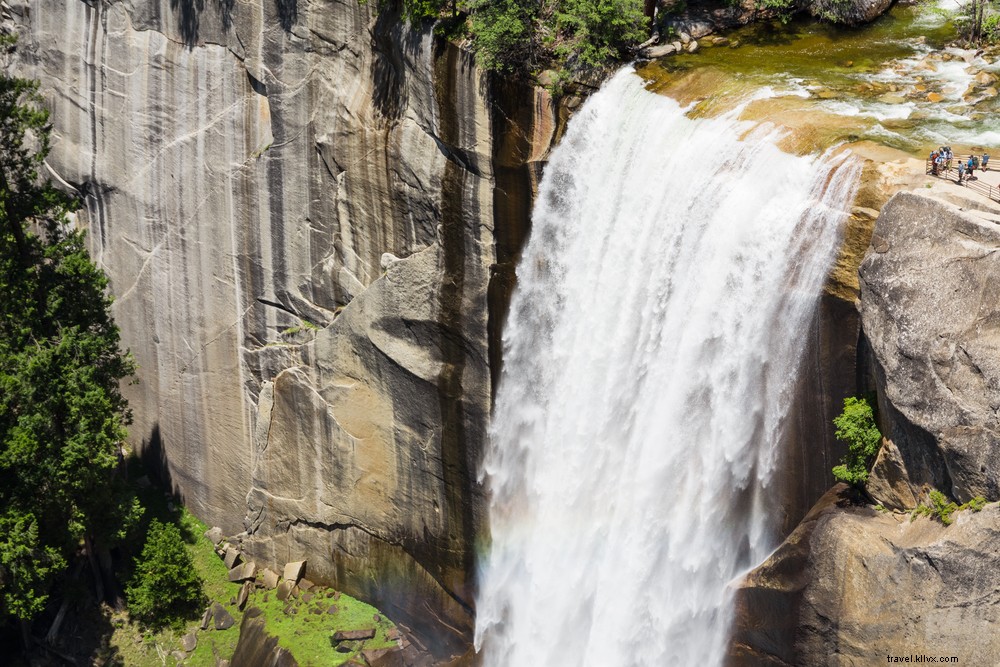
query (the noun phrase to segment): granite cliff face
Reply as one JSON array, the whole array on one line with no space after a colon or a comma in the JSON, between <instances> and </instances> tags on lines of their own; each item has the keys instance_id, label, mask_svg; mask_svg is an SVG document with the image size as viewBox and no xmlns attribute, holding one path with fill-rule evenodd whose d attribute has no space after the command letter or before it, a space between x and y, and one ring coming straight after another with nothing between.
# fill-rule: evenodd
<instances>
[{"instance_id":1,"label":"granite cliff face","mask_svg":"<svg viewBox=\"0 0 1000 667\"><path fill-rule=\"evenodd\" d=\"M527 180L552 139L553 112L548 97L530 88L516 90L524 101L497 100L493 85L466 53L422 30L412 30L390 9L375 17L372 4L334 0L108 1L9 0L0 5L4 25L21 33L16 72L40 79L55 120L51 173L85 197L78 221L88 229L92 251L111 277L117 320L141 370L127 393L135 413L132 437L198 515L241 539L246 553L273 564L307 557L310 575L379 605L436 656L463 653L471 632L474 589L473 554L482 529L483 491L475 480L490 402L490 321L503 319L504 289L487 302L492 266L499 261L493 235L504 235L508 263L524 230L495 230L494 219L508 225L518 214L496 217L495 210L525 211L524 192L495 192L494 161L499 158L507 178ZM516 122L515 149L498 150L494 133ZM520 110L515 122L502 113L505 105Z\"/></svg>"},{"instance_id":2,"label":"granite cliff face","mask_svg":"<svg viewBox=\"0 0 1000 667\"><path fill-rule=\"evenodd\" d=\"M1000 367L997 363L996 282L1000 269L995 257L1000 241L1000 212L986 204L962 201L962 205L903 191L881 209L860 273L860 305L866 373L878 391L881 427L886 437L868 485L868 493L888 508L911 509L935 488L962 502L980 494L990 501L1000 500L997 484L997 409L1000 404ZM1000 513L994 504L979 513L960 511L950 527L923 517L911 522L908 512L881 512L859 505L841 484L827 493L772 556L736 586L737 613L730 659L732 665L867 665L888 655L953 655L970 664L993 664L1000 649L988 625L997 622L1000 582L992 563L1000 540Z\"/></svg>"}]
</instances>

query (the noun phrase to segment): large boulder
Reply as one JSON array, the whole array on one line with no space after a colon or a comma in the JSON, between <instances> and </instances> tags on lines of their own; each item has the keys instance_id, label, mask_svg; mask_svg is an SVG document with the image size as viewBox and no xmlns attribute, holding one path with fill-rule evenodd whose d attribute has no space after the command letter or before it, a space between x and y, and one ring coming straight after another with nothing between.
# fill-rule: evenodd
<instances>
[{"instance_id":1,"label":"large boulder","mask_svg":"<svg viewBox=\"0 0 1000 667\"><path fill-rule=\"evenodd\" d=\"M1000 507L992 504L980 513L958 512L951 527L925 517L911 521L907 513L894 514L852 504L846 488L841 484L821 500L786 541L764 563L749 574L736 588L736 615L729 664L745 666L807 665L811 667L878 664L891 655L957 656L960 664L995 665L1000 652L1000 636L992 630L1000 620L1000 569L995 567L994 556L1000 549Z\"/></svg>"},{"instance_id":2,"label":"large boulder","mask_svg":"<svg viewBox=\"0 0 1000 667\"><path fill-rule=\"evenodd\" d=\"M919 497L925 486L934 487L964 502L980 494L991 500L1000 499L1000 252L1000 227L987 215L974 213L951 204L912 193L899 193L884 207L878 219L870 249L860 268L862 328L869 344L879 392L882 430L898 452L892 452L892 465L878 466L872 484L881 492L891 486L897 498ZM908 492L899 486L904 481L910 485Z\"/></svg>"}]
</instances>

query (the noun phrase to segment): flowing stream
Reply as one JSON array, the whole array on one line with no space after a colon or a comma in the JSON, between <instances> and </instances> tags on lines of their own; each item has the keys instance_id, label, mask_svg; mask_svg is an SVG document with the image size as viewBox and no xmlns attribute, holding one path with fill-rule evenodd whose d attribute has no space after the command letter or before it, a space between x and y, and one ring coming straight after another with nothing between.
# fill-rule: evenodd
<instances>
[{"instance_id":1,"label":"flowing stream","mask_svg":"<svg viewBox=\"0 0 1000 667\"><path fill-rule=\"evenodd\" d=\"M859 174L858 162L843 153L800 157L779 151L780 128L737 121L739 109L715 118L689 118L675 101L648 91L629 68L619 73L574 116L544 175L504 340L505 367L496 404L484 474L491 490L492 549L483 567L476 642L488 666L608 666L720 665L726 651L731 579L762 560L776 544L776 481L770 478L810 316L835 253Z\"/></svg>"}]
</instances>

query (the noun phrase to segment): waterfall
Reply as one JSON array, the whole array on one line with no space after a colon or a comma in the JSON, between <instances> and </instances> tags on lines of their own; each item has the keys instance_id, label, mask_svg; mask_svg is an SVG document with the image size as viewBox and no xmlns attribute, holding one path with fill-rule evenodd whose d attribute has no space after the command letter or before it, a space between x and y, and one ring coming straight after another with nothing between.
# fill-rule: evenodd
<instances>
[{"instance_id":1,"label":"waterfall","mask_svg":"<svg viewBox=\"0 0 1000 667\"><path fill-rule=\"evenodd\" d=\"M577 112L545 171L533 217L533 231L522 258L504 342L505 366L496 402L484 472L490 491L491 550L483 566L475 644L488 667L721 665L725 655L732 579L774 549L780 514L772 472L808 324L837 247L859 173L857 161L845 155L793 156L776 148L781 129L738 121L738 110L712 119L691 119L675 101L649 92L630 68L617 74Z\"/></svg>"}]
</instances>

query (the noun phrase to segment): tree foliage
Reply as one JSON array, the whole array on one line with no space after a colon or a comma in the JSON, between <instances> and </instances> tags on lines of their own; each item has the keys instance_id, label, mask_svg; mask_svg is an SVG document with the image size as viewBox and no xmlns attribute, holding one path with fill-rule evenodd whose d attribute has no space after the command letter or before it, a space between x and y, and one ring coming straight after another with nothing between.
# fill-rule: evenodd
<instances>
[{"instance_id":1,"label":"tree foliage","mask_svg":"<svg viewBox=\"0 0 1000 667\"><path fill-rule=\"evenodd\" d=\"M834 467L832 471L835 478L839 481L845 482L857 488L862 488L868 478L870 467L879 449L881 441L881 434L876 424L871 404L866 398L849 397L844 399L844 410L833 421L836 428L835 437L848 445L848 452L842 460L840 465Z\"/></svg>"},{"instance_id":2,"label":"tree foliage","mask_svg":"<svg viewBox=\"0 0 1000 667\"><path fill-rule=\"evenodd\" d=\"M197 608L202 601L202 582L195 569L190 555L186 549L178 527L170 523L163 523L154 519L150 524L147 538L130 585L126 591L130 615L151 627L162 627L184 618Z\"/></svg>"},{"instance_id":3,"label":"tree foliage","mask_svg":"<svg viewBox=\"0 0 1000 667\"><path fill-rule=\"evenodd\" d=\"M0 461L0 618L30 619L44 607L50 587L86 536L107 544L121 537L140 510L116 475L128 415L126 403L119 390L119 381L134 370L130 358L119 351L119 332L110 315L106 276L88 258L82 233L69 228L66 215L74 209L74 201L42 179L40 172L49 149L48 113L42 107L35 82L0 75L0 295Z\"/></svg>"}]
</instances>

